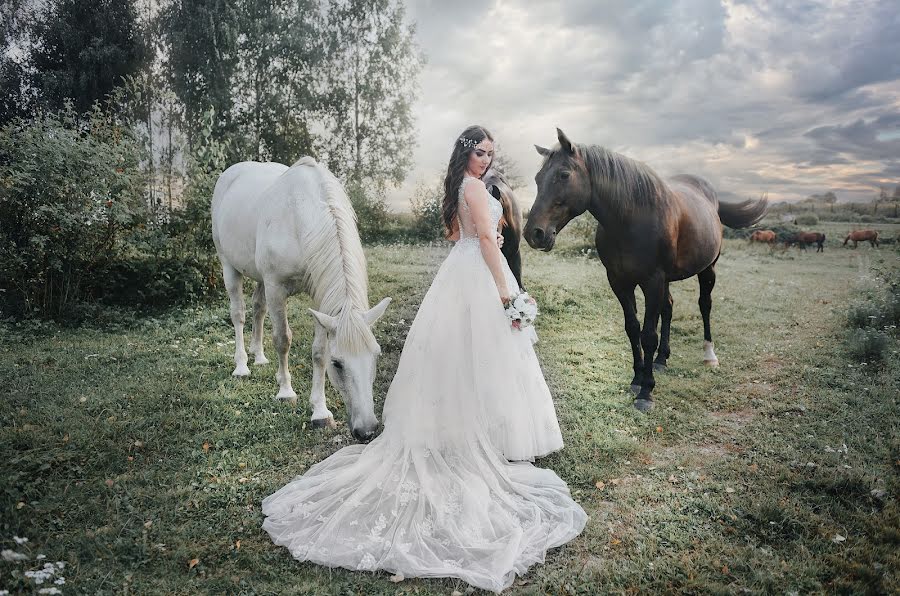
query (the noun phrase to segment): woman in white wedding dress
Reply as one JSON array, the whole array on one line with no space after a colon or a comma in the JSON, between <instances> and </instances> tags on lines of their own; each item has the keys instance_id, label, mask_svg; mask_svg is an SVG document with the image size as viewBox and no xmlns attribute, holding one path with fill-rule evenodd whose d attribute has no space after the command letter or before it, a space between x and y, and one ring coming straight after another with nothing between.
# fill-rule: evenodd
<instances>
[{"instance_id":1,"label":"woman in white wedding dress","mask_svg":"<svg viewBox=\"0 0 900 596\"><path fill-rule=\"evenodd\" d=\"M518 288L497 246L496 231L503 210L480 180L493 158L493 139L482 127L467 128L455 143L445 183L444 220L451 230L458 229L459 239L441 266L412 323L384 406L382 434L369 444L345 447L263 500L264 529L299 560L359 570L380 569L410 577L457 577L479 588L500 592L533 564L542 562L547 550L571 540L582 531L588 516L571 498L566 484L552 471L509 460L531 459L563 447L553 405L528 335L511 328L502 304Z\"/></svg>"}]
</instances>

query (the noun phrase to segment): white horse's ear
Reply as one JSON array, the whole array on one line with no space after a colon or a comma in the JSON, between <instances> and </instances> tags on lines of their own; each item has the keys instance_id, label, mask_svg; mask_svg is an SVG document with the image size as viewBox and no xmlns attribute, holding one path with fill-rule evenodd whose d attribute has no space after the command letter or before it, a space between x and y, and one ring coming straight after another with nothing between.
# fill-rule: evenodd
<instances>
[{"instance_id":1,"label":"white horse's ear","mask_svg":"<svg viewBox=\"0 0 900 596\"><path fill-rule=\"evenodd\" d=\"M542 156L546 157L552 152L548 149L535 144L534 146L537 152Z\"/></svg>"},{"instance_id":2,"label":"white horse's ear","mask_svg":"<svg viewBox=\"0 0 900 596\"><path fill-rule=\"evenodd\" d=\"M571 141L567 138L565 134L561 129L557 128L558 140L562 148L568 153L574 153L573 145Z\"/></svg>"},{"instance_id":3,"label":"white horse's ear","mask_svg":"<svg viewBox=\"0 0 900 596\"><path fill-rule=\"evenodd\" d=\"M383 315L391 301L391 297L386 297L379 303L368 311L363 314L363 318L370 327Z\"/></svg>"},{"instance_id":4,"label":"white horse's ear","mask_svg":"<svg viewBox=\"0 0 900 596\"><path fill-rule=\"evenodd\" d=\"M324 328L327 332L332 333L336 330L337 324L337 319L329 315L322 313L310 308L309 311L318 324Z\"/></svg>"}]
</instances>

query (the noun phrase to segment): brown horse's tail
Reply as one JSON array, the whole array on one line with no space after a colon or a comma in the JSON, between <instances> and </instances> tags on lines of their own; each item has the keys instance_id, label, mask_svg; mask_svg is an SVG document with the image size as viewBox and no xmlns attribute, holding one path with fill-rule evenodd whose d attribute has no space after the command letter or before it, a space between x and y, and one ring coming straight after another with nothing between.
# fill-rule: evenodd
<instances>
[{"instance_id":1,"label":"brown horse's tail","mask_svg":"<svg viewBox=\"0 0 900 596\"><path fill-rule=\"evenodd\" d=\"M728 227L735 229L745 228L753 225L757 223L766 215L768 208L768 199L766 193L758 199L751 199L738 203L719 202L718 208L718 212L721 222Z\"/></svg>"}]
</instances>

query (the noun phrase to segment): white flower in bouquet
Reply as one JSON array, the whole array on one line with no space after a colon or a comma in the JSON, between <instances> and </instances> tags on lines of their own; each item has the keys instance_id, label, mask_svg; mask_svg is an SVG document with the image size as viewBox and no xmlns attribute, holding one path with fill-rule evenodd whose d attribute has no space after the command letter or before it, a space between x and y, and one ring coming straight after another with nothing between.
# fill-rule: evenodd
<instances>
[{"instance_id":1,"label":"white flower in bouquet","mask_svg":"<svg viewBox=\"0 0 900 596\"><path fill-rule=\"evenodd\" d=\"M506 315L510 319L512 327L520 330L533 324L538 314L538 308L535 300L525 292L520 292L511 298L505 309Z\"/></svg>"}]
</instances>

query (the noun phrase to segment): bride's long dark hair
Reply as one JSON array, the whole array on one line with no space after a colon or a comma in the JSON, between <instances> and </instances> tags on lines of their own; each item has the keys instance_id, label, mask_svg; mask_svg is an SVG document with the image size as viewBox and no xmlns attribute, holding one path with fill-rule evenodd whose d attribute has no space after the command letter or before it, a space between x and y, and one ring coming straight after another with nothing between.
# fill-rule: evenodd
<instances>
[{"instance_id":1,"label":"bride's long dark hair","mask_svg":"<svg viewBox=\"0 0 900 596\"><path fill-rule=\"evenodd\" d=\"M489 131L482 126L474 125L467 128L455 139L444 183L444 195L442 203L442 218L448 237L452 234L458 211L458 194L460 185L464 177L470 154L474 151L475 146L486 138L493 142L493 138ZM490 165L485 171L490 171Z\"/></svg>"}]
</instances>

